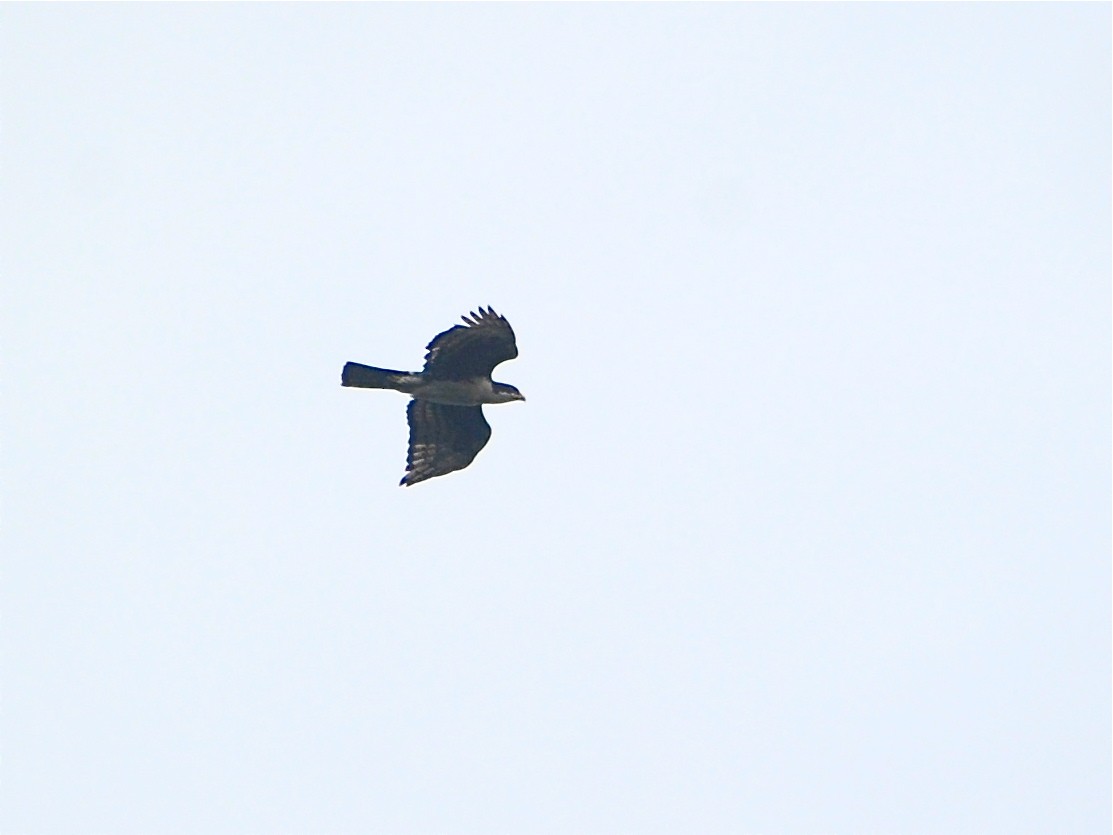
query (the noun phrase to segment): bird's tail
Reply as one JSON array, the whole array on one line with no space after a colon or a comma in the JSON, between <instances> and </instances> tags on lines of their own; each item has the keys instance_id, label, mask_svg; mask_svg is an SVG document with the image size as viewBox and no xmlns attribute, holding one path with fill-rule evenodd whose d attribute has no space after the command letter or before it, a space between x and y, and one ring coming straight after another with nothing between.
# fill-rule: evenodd
<instances>
[{"instance_id":1,"label":"bird's tail","mask_svg":"<svg viewBox=\"0 0 1113 835\"><path fill-rule=\"evenodd\" d=\"M415 376L406 372L378 368L348 361L342 370L342 386L358 387L407 391Z\"/></svg>"}]
</instances>

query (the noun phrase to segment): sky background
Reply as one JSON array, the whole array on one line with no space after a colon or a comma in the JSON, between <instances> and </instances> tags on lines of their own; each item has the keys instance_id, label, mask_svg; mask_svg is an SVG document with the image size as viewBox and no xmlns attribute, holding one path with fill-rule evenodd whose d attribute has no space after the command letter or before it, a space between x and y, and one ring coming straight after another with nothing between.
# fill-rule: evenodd
<instances>
[{"instance_id":1,"label":"sky background","mask_svg":"<svg viewBox=\"0 0 1113 835\"><path fill-rule=\"evenodd\" d=\"M1111 9L1102 4L953 5L4 5L0 10L2 106L2 754L0 828L4 833L715 833L829 835L1104 833L1110 830ZM486 408L494 438L469 469L401 490L407 433L402 395L339 387L345 360L416 370L430 337L487 303L511 320L521 356L497 369L529 402Z\"/></svg>"}]
</instances>

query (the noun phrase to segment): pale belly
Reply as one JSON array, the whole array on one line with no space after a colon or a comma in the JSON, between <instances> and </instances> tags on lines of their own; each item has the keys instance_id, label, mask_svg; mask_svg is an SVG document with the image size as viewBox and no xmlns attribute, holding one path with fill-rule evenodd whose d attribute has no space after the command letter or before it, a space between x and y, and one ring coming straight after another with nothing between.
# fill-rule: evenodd
<instances>
[{"instance_id":1,"label":"pale belly","mask_svg":"<svg viewBox=\"0 0 1113 835\"><path fill-rule=\"evenodd\" d=\"M465 381L467 382L437 380L426 383L416 390L411 392L413 397L433 402L449 405L469 406L478 404L500 402L495 399L491 385L486 381Z\"/></svg>"}]
</instances>

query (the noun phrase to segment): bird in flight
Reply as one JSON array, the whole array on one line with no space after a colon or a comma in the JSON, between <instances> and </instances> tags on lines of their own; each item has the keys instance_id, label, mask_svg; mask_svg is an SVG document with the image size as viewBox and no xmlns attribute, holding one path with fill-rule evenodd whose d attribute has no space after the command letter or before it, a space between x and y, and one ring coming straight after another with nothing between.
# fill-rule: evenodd
<instances>
[{"instance_id":1,"label":"bird in flight","mask_svg":"<svg viewBox=\"0 0 1113 835\"><path fill-rule=\"evenodd\" d=\"M467 467L490 439L491 430L483 415L482 406L526 399L514 386L493 381L491 375L495 366L518 355L514 334L508 321L492 309L480 307L478 311L462 317L466 325L457 325L437 335L428 345L423 371L416 373L390 370L349 362L342 369L342 386L397 390L412 396L408 405L409 443L406 472L399 485L408 486Z\"/></svg>"}]
</instances>

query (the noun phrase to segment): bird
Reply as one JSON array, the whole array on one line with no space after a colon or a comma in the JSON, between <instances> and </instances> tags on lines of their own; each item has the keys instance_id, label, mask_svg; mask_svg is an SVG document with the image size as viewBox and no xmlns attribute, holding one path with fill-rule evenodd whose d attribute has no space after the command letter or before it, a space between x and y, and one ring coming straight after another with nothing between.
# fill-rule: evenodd
<instances>
[{"instance_id":1,"label":"bird","mask_svg":"<svg viewBox=\"0 0 1113 835\"><path fill-rule=\"evenodd\" d=\"M491 375L497 365L518 356L515 335L508 321L489 306L461 317L465 325L455 325L429 341L422 372L406 372L347 362L342 371L341 386L395 390L411 395L407 410L409 437L406 471L399 485L408 486L467 467L488 442L492 432L481 410L483 405L526 400L515 386L493 381Z\"/></svg>"}]
</instances>

